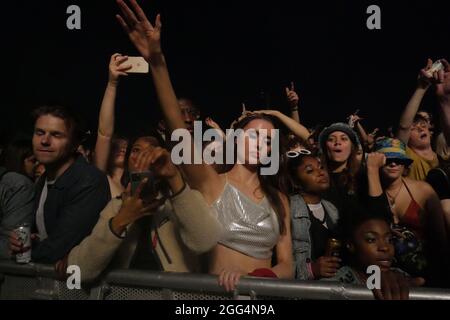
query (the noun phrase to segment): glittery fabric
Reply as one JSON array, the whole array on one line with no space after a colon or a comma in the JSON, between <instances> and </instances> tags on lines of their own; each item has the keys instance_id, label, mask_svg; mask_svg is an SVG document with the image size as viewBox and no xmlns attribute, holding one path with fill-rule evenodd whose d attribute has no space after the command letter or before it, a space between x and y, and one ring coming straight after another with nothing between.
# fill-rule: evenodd
<instances>
[{"instance_id":1,"label":"glittery fabric","mask_svg":"<svg viewBox=\"0 0 450 320\"><path fill-rule=\"evenodd\" d=\"M213 205L216 211L218 218L222 225L224 231L221 244L235 250L252 257L259 259L268 259L272 257L272 250L278 241L279 235L279 225L276 214L266 197L260 203L256 203L236 188L227 182L220 197Z\"/></svg>"}]
</instances>

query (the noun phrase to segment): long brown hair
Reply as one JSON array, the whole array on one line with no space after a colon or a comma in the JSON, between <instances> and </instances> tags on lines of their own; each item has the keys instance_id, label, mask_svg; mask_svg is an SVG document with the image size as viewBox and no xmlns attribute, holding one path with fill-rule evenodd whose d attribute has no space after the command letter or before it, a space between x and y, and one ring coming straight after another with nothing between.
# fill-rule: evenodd
<instances>
[{"instance_id":1,"label":"long brown hair","mask_svg":"<svg viewBox=\"0 0 450 320\"><path fill-rule=\"evenodd\" d=\"M349 158L347 159L347 163L342 175L340 175L339 180L339 185L346 188L348 193L355 193L357 190L357 186L358 182L357 178L361 168L361 163L358 162L357 158L358 146L351 141L351 152ZM332 161L328 155L328 147L325 147L322 157L323 163L325 167L330 175L330 179L332 172L330 170L329 165ZM331 178L330 181L331 183L335 182Z\"/></svg>"},{"instance_id":2,"label":"long brown hair","mask_svg":"<svg viewBox=\"0 0 450 320\"><path fill-rule=\"evenodd\" d=\"M116 135L112 137L110 152L109 154L106 173L108 174L106 175L112 176L116 167L115 162L115 155L118 150L119 150L121 141L126 141L127 145L127 152L128 150L128 142L129 142L128 138L127 138L123 136L116 136ZM124 167L125 165L125 160L124 162Z\"/></svg>"},{"instance_id":3,"label":"long brown hair","mask_svg":"<svg viewBox=\"0 0 450 320\"><path fill-rule=\"evenodd\" d=\"M281 198L280 193L286 193L283 186L285 171L285 166L282 160L285 157L280 157L280 167L277 175L261 175L258 167L258 178L262 190L268 199L277 216L280 228L280 233L284 234L286 230L284 220L287 214ZM233 124L233 129L242 129L254 120L264 120L270 122L276 130L281 127L277 119L268 115L257 113L253 113ZM280 129L280 153L283 154L284 146L282 135Z\"/></svg>"}]
</instances>

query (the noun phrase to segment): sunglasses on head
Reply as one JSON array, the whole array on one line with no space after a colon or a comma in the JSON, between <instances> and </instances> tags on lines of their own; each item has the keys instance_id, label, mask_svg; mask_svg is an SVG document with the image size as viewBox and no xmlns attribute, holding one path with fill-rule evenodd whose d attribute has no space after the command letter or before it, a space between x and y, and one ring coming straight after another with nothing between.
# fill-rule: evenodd
<instances>
[{"instance_id":1,"label":"sunglasses on head","mask_svg":"<svg viewBox=\"0 0 450 320\"><path fill-rule=\"evenodd\" d=\"M310 155L312 154L311 151L310 151L306 149L301 149L297 150L293 150L286 152L286 156L289 158L295 158L301 155Z\"/></svg>"}]
</instances>

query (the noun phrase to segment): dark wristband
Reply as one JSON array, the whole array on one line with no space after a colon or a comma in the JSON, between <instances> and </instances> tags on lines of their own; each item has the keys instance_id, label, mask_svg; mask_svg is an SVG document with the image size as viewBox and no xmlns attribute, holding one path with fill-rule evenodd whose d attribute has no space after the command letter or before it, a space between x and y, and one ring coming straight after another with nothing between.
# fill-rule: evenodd
<instances>
[{"instance_id":1,"label":"dark wristband","mask_svg":"<svg viewBox=\"0 0 450 320\"><path fill-rule=\"evenodd\" d=\"M179 195L185 190L187 185L183 178L182 177L183 182L183 186L179 191L174 194L173 194L169 197L172 199Z\"/></svg>"},{"instance_id":2,"label":"dark wristband","mask_svg":"<svg viewBox=\"0 0 450 320\"><path fill-rule=\"evenodd\" d=\"M113 217L109 219L108 225L110 230L114 235L120 239L124 239L125 238L127 234L127 230L125 229L123 237L122 235L119 235L113 230L112 225L112 221L114 217Z\"/></svg>"}]
</instances>

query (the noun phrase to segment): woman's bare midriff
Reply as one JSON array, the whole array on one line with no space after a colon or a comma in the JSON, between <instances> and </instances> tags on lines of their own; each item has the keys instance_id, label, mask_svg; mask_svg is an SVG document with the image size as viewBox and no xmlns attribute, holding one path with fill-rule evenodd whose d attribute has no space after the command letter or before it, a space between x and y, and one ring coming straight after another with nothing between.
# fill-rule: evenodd
<instances>
[{"instance_id":1,"label":"woman's bare midriff","mask_svg":"<svg viewBox=\"0 0 450 320\"><path fill-rule=\"evenodd\" d=\"M239 252L222 245L218 244L211 252L210 260L209 273L214 274L219 274L224 269L232 270L233 269L238 269L243 271L249 273L259 268L271 268L271 259L257 259L243 254Z\"/></svg>"}]
</instances>

